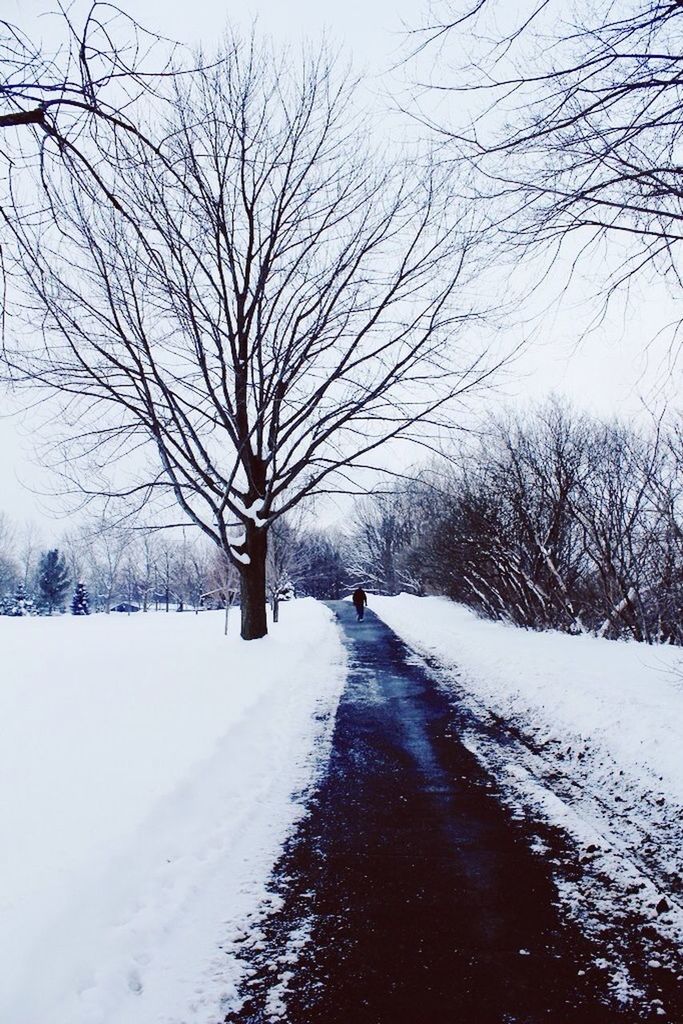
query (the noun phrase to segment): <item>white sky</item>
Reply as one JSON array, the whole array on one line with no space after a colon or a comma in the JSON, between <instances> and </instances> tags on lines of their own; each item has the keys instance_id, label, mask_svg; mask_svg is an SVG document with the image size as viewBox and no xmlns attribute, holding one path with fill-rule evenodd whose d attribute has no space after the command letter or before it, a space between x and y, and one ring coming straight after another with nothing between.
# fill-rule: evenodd
<instances>
[{"instance_id":1,"label":"white sky","mask_svg":"<svg viewBox=\"0 0 683 1024\"><path fill-rule=\"evenodd\" d=\"M554 392L568 397L579 407L603 414L637 415L642 397L659 405L668 396L674 403L681 372L673 372L667 361L667 346L662 339L649 345L660 327L676 317L676 307L664 288L646 289L634 296L627 311L618 308L600 328L581 341L580 325L588 320L585 302L593 283L588 279L575 285L571 302L549 314L528 350L501 380L501 394L507 399L524 404ZM245 28L257 17L261 29L280 41L296 42L303 36L314 40L324 32L348 51L358 69L368 72L368 102L388 105L387 96L391 83L385 72L396 60L405 41L405 25L418 24L424 7L420 0L318 0L243 0L239 3L214 0L169 3L158 0L119 0L120 5L145 25L189 45L202 43L211 48L229 22ZM0 509L16 519L49 519L44 503L24 485L40 490L46 478L34 461L34 418L30 416L0 417ZM3 0L3 15L30 27L40 23L43 37L49 37L49 20L35 21L38 14L53 5L46 0ZM9 404L0 398L0 412L6 412Z\"/></svg>"}]
</instances>

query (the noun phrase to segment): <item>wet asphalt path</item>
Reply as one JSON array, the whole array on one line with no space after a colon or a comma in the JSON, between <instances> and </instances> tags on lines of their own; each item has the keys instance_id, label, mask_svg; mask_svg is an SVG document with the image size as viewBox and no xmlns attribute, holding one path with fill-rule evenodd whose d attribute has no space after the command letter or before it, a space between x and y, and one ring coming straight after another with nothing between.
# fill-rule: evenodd
<instances>
[{"instance_id":1,"label":"wet asphalt path","mask_svg":"<svg viewBox=\"0 0 683 1024\"><path fill-rule=\"evenodd\" d=\"M301 825L276 870L272 885L282 904L261 926L258 947L242 951L252 975L243 990L244 1006L226 1019L233 1024L260 1024L281 1019L293 1024L612 1024L632 1020L607 1006L591 965L591 949L579 933L559 920L549 871L542 857L530 851L524 826L510 820L474 759L453 734L453 710L447 699L401 641L369 611L361 624L348 602L330 603L341 622L349 651L349 682L338 710L329 767Z\"/></svg>"}]
</instances>

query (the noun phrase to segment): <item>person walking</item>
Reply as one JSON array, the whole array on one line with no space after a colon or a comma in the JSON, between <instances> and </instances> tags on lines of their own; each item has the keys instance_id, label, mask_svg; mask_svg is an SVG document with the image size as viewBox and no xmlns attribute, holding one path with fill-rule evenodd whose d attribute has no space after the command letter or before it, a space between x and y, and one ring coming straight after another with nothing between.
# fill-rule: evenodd
<instances>
[{"instance_id":1,"label":"person walking","mask_svg":"<svg viewBox=\"0 0 683 1024\"><path fill-rule=\"evenodd\" d=\"M352 599L357 615L357 620L359 621L363 620L365 607L367 604L367 596L364 590L360 587L353 592Z\"/></svg>"}]
</instances>

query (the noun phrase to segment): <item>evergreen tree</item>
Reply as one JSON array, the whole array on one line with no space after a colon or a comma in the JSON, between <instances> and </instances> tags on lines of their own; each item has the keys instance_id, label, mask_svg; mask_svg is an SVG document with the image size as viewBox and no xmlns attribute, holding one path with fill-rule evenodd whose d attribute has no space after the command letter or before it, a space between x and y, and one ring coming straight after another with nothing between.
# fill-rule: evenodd
<instances>
[{"instance_id":1,"label":"evergreen tree","mask_svg":"<svg viewBox=\"0 0 683 1024\"><path fill-rule=\"evenodd\" d=\"M62 606L70 583L64 556L60 555L58 549L53 549L46 552L41 556L38 574L38 581L41 604L50 616L54 609Z\"/></svg>"},{"instance_id":2,"label":"evergreen tree","mask_svg":"<svg viewBox=\"0 0 683 1024\"><path fill-rule=\"evenodd\" d=\"M84 583L80 580L76 586L71 605L72 614L77 615L88 615L90 610L89 607L89 596Z\"/></svg>"},{"instance_id":3,"label":"evergreen tree","mask_svg":"<svg viewBox=\"0 0 683 1024\"><path fill-rule=\"evenodd\" d=\"M19 617L26 615L28 612L26 595L24 585L20 582L18 586L10 613L14 616Z\"/></svg>"}]
</instances>

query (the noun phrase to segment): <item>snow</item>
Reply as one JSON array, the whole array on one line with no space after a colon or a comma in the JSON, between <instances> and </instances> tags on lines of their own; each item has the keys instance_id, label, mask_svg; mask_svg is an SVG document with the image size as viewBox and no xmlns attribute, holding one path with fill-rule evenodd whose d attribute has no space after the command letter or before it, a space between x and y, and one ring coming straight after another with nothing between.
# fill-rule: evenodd
<instances>
[{"instance_id":1,"label":"snow","mask_svg":"<svg viewBox=\"0 0 683 1024\"><path fill-rule=\"evenodd\" d=\"M233 544L230 544L230 550L233 557L240 563L248 566L251 562L250 556L244 552L238 552L235 548Z\"/></svg>"},{"instance_id":2,"label":"snow","mask_svg":"<svg viewBox=\"0 0 683 1024\"><path fill-rule=\"evenodd\" d=\"M258 526L263 526L266 520L261 515L265 503L262 498L257 498L247 507L238 496L231 493L229 500L231 505L241 517L249 519Z\"/></svg>"},{"instance_id":3,"label":"snow","mask_svg":"<svg viewBox=\"0 0 683 1024\"><path fill-rule=\"evenodd\" d=\"M550 859L562 907L605 947L613 992L627 1003L643 994L633 957L665 963L674 976L681 974L680 951L683 947L683 755L683 653L682 649L523 629L481 619L466 608L442 598L401 595L395 598L370 597L370 607L424 659L438 681L467 713L458 737L494 778L500 798L509 805L513 819L547 823L567 838L566 852L555 852ZM537 849L543 857L543 842L539 839Z\"/></svg>"},{"instance_id":4,"label":"snow","mask_svg":"<svg viewBox=\"0 0 683 1024\"><path fill-rule=\"evenodd\" d=\"M265 883L286 837L302 812L297 795L313 784L328 749L335 709L345 679L344 650L329 611L309 599L284 605L281 622L266 639L246 643L222 633L223 613L0 619L3 676L0 682L0 818L4 830L0 855L0 1020L19 1024L140 1024L221 1021L235 992L241 967L228 953L231 939L269 898Z\"/></svg>"},{"instance_id":5,"label":"snow","mask_svg":"<svg viewBox=\"0 0 683 1024\"><path fill-rule=\"evenodd\" d=\"M522 721L538 743L558 742L566 749L573 745L606 755L619 770L683 806L683 653L679 648L650 646L633 642L616 642L588 636L571 636L551 631L540 633L480 619L464 607L442 598L421 598L403 594L397 598L373 597L371 606L409 645L458 671L462 683L503 719Z\"/></svg>"}]
</instances>

